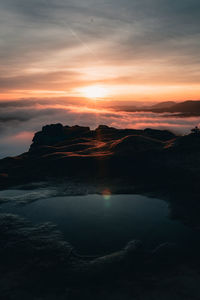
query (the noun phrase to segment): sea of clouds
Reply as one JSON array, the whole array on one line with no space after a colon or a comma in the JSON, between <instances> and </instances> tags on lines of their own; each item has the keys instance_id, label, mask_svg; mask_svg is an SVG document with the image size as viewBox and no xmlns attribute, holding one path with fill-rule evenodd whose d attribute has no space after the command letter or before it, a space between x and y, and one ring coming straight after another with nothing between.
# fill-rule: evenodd
<instances>
[{"instance_id":1,"label":"sea of clouds","mask_svg":"<svg viewBox=\"0 0 200 300\"><path fill-rule=\"evenodd\" d=\"M11 101L0 101L0 157L10 156L19 154L28 150L35 132L41 130L43 125L61 122L64 125L75 125L90 126L92 130L102 124L118 128L131 128L142 129L146 128L167 129L179 134L186 134L190 132L190 129L200 123L200 117L189 117L185 118L170 114L158 114L150 112L129 112L121 110L121 111L108 108L93 107L78 103L63 100L52 101L49 99L23 99L25 100Z\"/></svg>"}]
</instances>

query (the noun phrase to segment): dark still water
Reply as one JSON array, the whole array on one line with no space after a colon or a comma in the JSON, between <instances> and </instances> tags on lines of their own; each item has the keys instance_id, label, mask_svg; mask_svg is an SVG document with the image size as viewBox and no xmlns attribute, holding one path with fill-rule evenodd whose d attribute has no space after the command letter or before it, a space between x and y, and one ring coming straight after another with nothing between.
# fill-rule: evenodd
<instances>
[{"instance_id":1,"label":"dark still water","mask_svg":"<svg viewBox=\"0 0 200 300\"><path fill-rule=\"evenodd\" d=\"M194 230L185 226L179 222L168 219L169 211L167 203L161 200L138 195L113 195L109 196L93 195L87 195L83 196L70 196L54 197L41 200L25 205L7 204L0 205L0 213L6 212L18 214L30 220L34 223L49 222L55 223L63 233L66 240L72 244L80 253L95 254L103 254L118 250L125 246L127 242L133 239L138 239L143 241L145 245L151 248L155 247L161 243L169 242L181 244L183 248L198 248L200 243L200 239Z\"/></svg>"}]
</instances>

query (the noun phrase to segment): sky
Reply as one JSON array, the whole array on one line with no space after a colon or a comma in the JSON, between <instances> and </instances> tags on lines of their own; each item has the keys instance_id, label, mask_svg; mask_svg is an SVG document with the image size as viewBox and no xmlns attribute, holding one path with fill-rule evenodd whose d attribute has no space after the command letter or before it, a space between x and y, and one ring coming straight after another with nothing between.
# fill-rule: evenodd
<instances>
[{"instance_id":1,"label":"sky","mask_svg":"<svg viewBox=\"0 0 200 300\"><path fill-rule=\"evenodd\" d=\"M195 125L200 124L200 118L178 118L174 116L158 115L150 113L134 113L114 110L116 104L131 105L150 104L161 101L169 101L200 100L200 0L0 0L0 157L18 154L28 149L35 132L47 124L60 122L66 125L84 125L94 128L101 124L117 127L142 128L147 127L172 130L182 134L186 133Z\"/></svg>"},{"instance_id":2,"label":"sky","mask_svg":"<svg viewBox=\"0 0 200 300\"><path fill-rule=\"evenodd\" d=\"M199 0L41 0L0 0L0 101L21 99L53 97L71 97L71 99L86 98L138 101L155 101L200 99L200 4Z\"/></svg>"}]
</instances>

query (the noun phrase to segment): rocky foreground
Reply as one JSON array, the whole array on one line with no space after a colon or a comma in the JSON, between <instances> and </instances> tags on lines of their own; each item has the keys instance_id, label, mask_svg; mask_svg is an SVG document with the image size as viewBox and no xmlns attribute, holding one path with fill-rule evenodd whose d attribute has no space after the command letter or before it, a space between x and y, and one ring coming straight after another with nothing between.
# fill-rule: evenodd
<instances>
[{"instance_id":1,"label":"rocky foreground","mask_svg":"<svg viewBox=\"0 0 200 300\"><path fill-rule=\"evenodd\" d=\"M5 158L0 161L0 186L2 190L18 186L29 188L33 187L33 183L46 182L47 187L68 185L70 181L79 193L85 186L90 187L91 193L106 191L108 193L149 193L167 199L170 203L171 217L178 218L198 229L200 225L199 183L200 175L200 136L197 130L186 136L177 136L170 132L150 129L140 130L110 128L106 126L100 126L95 130L85 127L75 126L71 127L57 124L43 127L42 131L36 133L29 151L18 156ZM70 299L116 299L139 300L170 299L177 300L192 299L196 300L200 298L200 270L199 253L194 249L188 252L178 245L163 244L154 249L145 249L140 241L132 241L118 252L99 257L90 257L78 255L71 245L64 241L61 233L51 224L34 225L18 216L2 213L0 217L0 288L1 298L10 300L23 299L37 300Z\"/></svg>"},{"instance_id":2,"label":"rocky foreground","mask_svg":"<svg viewBox=\"0 0 200 300\"><path fill-rule=\"evenodd\" d=\"M1 299L10 300L65 300L63 299L76 300L84 299L91 300L97 299L114 300L154 300L159 299L188 300L197 300L200 296L199 281L200 283L200 265L197 253L192 250L189 253L176 245L165 244L159 245L154 249L145 249L140 241L135 240L131 241L122 249L117 252L107 255L99 257L83 256L77 253L70 244L63 240L62 235L53 225L49 224L34 225L18 216L6 214L0 214L0 274L1 278L0 283L0 287Z\"/></svg>"}]
</instances>

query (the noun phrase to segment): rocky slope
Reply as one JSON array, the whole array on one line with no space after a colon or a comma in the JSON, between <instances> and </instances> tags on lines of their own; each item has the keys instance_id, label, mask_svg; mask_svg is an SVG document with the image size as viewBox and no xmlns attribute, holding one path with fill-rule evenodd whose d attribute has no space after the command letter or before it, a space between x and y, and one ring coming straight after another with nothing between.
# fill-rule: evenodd
<instances>
[{"instance_id":1,"label":"rocky slope","mask_svg":"<svg viewBox=\"0 0 200 300\"><path fill-rule=\"evenodd\" d=\"M80 299L122 299L129 300L134 299L138 300L143 299L172 299L183 300L192 299L196 300L199 299L200 293L199 285L200 279L199 273L200 267L198 258L198 254L192 252L188 253L176 245L168 244L162 244L153 249L146 249L140 241L134 240L130 241L124 248L114 253L99 257L85 256L78 254L70 244L63 240L62 234L51 224L47 223L35 225L24 219L18 216L6 214L0 214L0 262L1 266L0 271L1 279L0 283L1 299L28 300L47 300L67 299L71 300Z\"/></svg>"},{"instance_id":2,"label":"rocky slope","mask_svg":"<svg viewBox=\"0 0 200 300\"><path fill-rule=\"evenodd\" d=\"M99 126L96 130L92 130L88 127L75 126L71 127L58 124L50 125L44 126L41 131L36 133L29 151L16 157L10 157L0 160L1 187L9 186L52 178L61 178L66 177L89 181L92 179L106 179L123 178L139 176L139 172L150 169L147 164L151 163L151 168L155 166L155 162L162 153L165 154L168 143L175 139L175 135L167 131L163 131L147 129L143 130L119 129L111 128L103 125Z\"/></svg>"},{"instance_id":3,"label":"rocky slope","mask_svg":"<svg viewBox=\"0 0 200 300\"><path fill-rule=\"evenodd\" d=\"M0 185L1 189L8 187L26 183L49 180L56 180L66 178L86 183L104 183L108 186L117 181L127 185L127 189L133 187L142 187L149 191L158 190L163 190L180 189L180 187L192 187L194 191L199 188L197 182L200 178L200 135L196 134L192 134L185 136L175 136L172 132L149 129L142 130L124 129L117 129L101 125L96 129L91 131L89 127L74 126L70 127L59 124L43 126L42 131L36 133L29 151L16 157L10 157L0 160Z\"/></svg>"},{"instance_id":4,"label":"rocky slope","mask_svg":"<svg viewBox=\"0 0 200 300\"><path fill-rule=\"evenodd\" d=\"M200 142L200 136L193 134L187 136L179 137L168 131L164 131L148 129L143 130L123 129L116 129L101 125L96 130L92 130L88 127L75 126L71 127L59 124L43 126L42 131L36 133L29 151L16 157L10 157L0 160L1 188L8 186L53 178L64 178L62 177L74 178L90 182L92 180L124 180L141 184L156 185L167 185L171 184L176 185L184 180L191 183L191 179L197 179L199 175L198 170L200 166L199 160Z\"/></svg>"}]
</instances>

